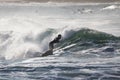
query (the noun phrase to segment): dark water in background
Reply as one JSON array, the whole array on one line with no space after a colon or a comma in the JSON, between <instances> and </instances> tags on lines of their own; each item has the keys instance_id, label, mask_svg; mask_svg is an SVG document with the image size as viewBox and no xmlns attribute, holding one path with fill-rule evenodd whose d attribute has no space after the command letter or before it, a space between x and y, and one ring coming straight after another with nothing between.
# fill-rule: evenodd
<instances>
[{"instance_id":1,"label":"dark water in background","mask_svg":"<svg viewBox=\"0 0 120 80\"><path fill-rule=\"evenodd\" d=\"M119 16L120 8L120 4L104 4L88 5L90 4L83 5L79 4L75 5L71 4L72 5L63 4L59 5L51 4L27 4L21 5L23 4L15 5L17 4L11 5L2 5L1 3L0 10L1 14L0 15L0 53L0 80L119 80L120 78L120 61L119 63L120 57L120 42L119 33L119 29L120 21L119 23L120 15ZM53 39L59 32L63 35L63 40L58 44L55 47L54 55L46 57L35 57L35 52L43 52L48 49L48 45L49 41ZM87 27L82 29L81 27ZM91 29L85 29L89 27Z\"/></svg>"}]
</instances>

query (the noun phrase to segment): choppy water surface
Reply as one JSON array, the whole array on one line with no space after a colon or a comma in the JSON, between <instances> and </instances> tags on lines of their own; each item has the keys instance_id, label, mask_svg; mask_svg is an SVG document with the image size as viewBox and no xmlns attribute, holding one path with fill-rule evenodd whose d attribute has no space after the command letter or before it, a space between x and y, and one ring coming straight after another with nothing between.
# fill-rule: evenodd
<instances>
[{"instance_id":1,"label":"choppy water surface","mask_svg":"<svg viewBox=\"0 0 120 80\"><path fill-rule=\"evenodd\" d=\"M120 36L120 31L119 33L120 27L119 28L120 23L119 21L120 19L120 4L82 4L76 4L78 5L72 4L54 4L48 3L46 4L8 4L1 4L0 7L0 64L0 80L120 80ZM61 42L55 45L54 55L52 55L45 57L40 57L38 52L43 53L48 49L48 45L51 40L59 33L63 35Z\"/></svg>"}]
</instances>

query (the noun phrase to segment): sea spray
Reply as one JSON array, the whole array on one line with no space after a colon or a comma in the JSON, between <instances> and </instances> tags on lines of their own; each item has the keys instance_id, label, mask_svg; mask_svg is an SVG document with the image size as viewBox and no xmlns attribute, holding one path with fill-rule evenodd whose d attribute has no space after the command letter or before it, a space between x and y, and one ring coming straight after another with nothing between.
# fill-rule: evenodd
<instances>
[{"instance_id":1,"label":"sea spray","mask_svg":"<svg viewBox=\"0 0 120 80\"><path fill-rule=\"evenodd\" d=\"M11 32L8 31L7 33L3 31L2 33L1 31L1 35L0 37L1 43L0 48L1 52L0 56L4 57L6 60L13 59L22 58L20 59L25 58L30 56L28 55L33 55L37 52L43 53L44 52L47 50L48 50L48 48L49 42L57 36L56 34L58 34L62 32L63 33L65 34L62 34L63 38L63 39L68 36L68 33L69 32L70 34L71 30L70 31L68 29L68 32L66 32L66 30L62 29L58 30L60 29L47 29L42 31L41 31L37 33L36 32L34 33L35 32L23 33L17 32L11 31L13 32L9 31Z\"/></svg>"},{"instance_id":2,"label":"sea spray","mask_svg":"<svg viewBox=\"0 0 120 80\"><path fill-rule=\"evenodd\" d=\"M62 36L62 41L61 39L60 44L55 45L56 50L59 46L59 49L62 48L63 48L73 44L78 44L73 48L72 46L72 51L76 50L76 52L78 48L81 49L85 49L82 47L79 46L84 44L86 46L85 50L86 49L88 45L88 49L90 44L92 48L93 46L94 48L93 44L97 44L104 45L104 43L109 43L109 41L118 40L120 39L112 35L105 33L90 29L84 28L74 28L74 29L71 27L63 27L65 28L53 29L48 29L44 30L41 32L35 33L35 34L31 32L29 33L16 33L18 32L7 33L5 34L3 31L3 35L1 32L1 38L2 44L0 46L1 53L0 55L6 59L7 60L12 59L27 58L31 57L35 57L35 53L39 53L37 52L41 53L39 54L43 53L49 49L49 42L54 39L57 35L57 34L61 34ZM6 37L6 35L7 35L9 37ZM67 49L65 50L69 50L71 49ZM5 39L4 42L3 39ZM102 44L100 44L101 42Z\"/></svg>"}]
</instances>

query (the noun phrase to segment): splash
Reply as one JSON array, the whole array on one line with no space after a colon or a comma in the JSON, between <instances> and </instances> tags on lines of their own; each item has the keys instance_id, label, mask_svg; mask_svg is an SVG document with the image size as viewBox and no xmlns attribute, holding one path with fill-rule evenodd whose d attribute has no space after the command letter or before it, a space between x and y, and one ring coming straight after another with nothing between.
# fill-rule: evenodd
<instances>
[{"instance_id":1,"label":"splash","mask_svg":"<svg viewBox=\"0 0 120 80\"><path fill-rule=\"evenodd\" d=\"M112 5L108 6L102 9L103 10L109 10L120 9L120 6L115 5Z\"/></svg>"},{"instance_id":2,"label":"splash","mask_svg":"<svg viewBox=\"0 0 120 80\"><path fill-rule=\"evenodd\" d=\"M48 51L48 46L49 42L57 36L57 34L61 34L63 35L63 39L67 38L70 33L73 34L73 29L72 31L69 27L68 30L65 28L63 29L46 29L37 33L30 32L28 33L22 33L11 31L6 31L8 32L2 31L0 34L0 44L1 42L0 49L0 53L1 51L0 55L2 59L7 59L5 60L14 59L20 59L18 58L22 59L23 58L34 57L35 53L38 52L42 53L46 51L47 49Z\"/></svg>"},{"instance_id":3,"label":"splash","mask_svg":"<svg viewBox=\"0 0 120 80\"><path fill-rule=\"evenodd\" d=\"M28 33L24 34L22 33L18 33L10 31L11 32L1 32L0 37L0 43L1 41L0 50L0 54L1 58L3 58L7 60L12 59L18 59L23 58L36 57L34 56L39 54L34 54L38 52L42 53L48 50L48 46L49 42L55 38L56 34L62 34L62 39L60 43L61 44L56 45L56 50L58 47L65 50L69 46L74 44L75 46L71 49L74 49L82 43L83 43L83 45L89 45L91 44L85 42L91 42L93 46L93 44L102 44L107 43L111 41L112 42L116 40L119 40L119 38L107 33L101 32L98 31L85 28L77 28L73 29L70 27L58 29L47 29L42 32L36 33L38 34ZM75 45L76 43L78 45ZM70 46L69 48L71 48ZM79 48L81 48L80 46ZM87 44L84 44L85 43Z\"/></svg>"}]
</instances>

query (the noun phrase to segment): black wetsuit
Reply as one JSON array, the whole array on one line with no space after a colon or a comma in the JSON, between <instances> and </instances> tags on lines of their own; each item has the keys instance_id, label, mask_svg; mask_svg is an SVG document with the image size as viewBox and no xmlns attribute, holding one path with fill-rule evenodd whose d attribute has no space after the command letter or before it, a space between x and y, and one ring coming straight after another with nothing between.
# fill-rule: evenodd
<instances>
[{"instance_id":1,"label":"black wetsuit","mask_svg":"<svg viewBox=\"0 0 120 80\"><path fill-rule=\"evenodd\" d=\"M53 49L54 47L54 43L58 43L60 39L58 36L57 38L56 38L52 41L49 43L49 49Z\"/></svg>"},{"instance_id":2,"label":"black wetsuit","mask_svg":"<svg viewBox=\"0 0 120 80\"><path fill-rule=\"evenodd\" d=\"M49 50L44 53L41 55L42 57L50 55L53 55L54 43L56 43L60 42L61 36L62 35L58 35L58 37L57 37L52 41L49 43Z\"/></svg>"}]
</instances>

